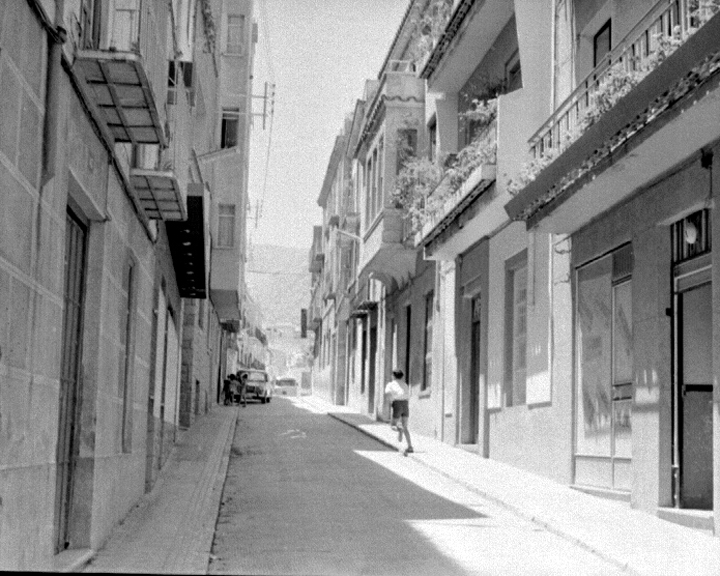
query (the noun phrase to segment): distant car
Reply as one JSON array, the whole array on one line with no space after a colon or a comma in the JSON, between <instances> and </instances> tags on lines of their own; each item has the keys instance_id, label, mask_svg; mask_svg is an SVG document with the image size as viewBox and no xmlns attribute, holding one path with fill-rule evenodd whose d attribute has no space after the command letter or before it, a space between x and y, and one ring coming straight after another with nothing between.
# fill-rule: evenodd
<instances>
[{"instance_id":1,"label":"distant car","mask_svg":"<svg viewBox=\"0 0 720 576\"><path fill-rule=\"evenodd\" d=\"M287 377L283 377L276 380L276 390L283 395L288 395L297 396L299 389L297 380L293 378Z\"/></svg>"},{"instance_id":2,"label":"distant car","mask_svg":"<svg viewBox=\"0 0 720 576\"><path fill-rule=\"evenodd\" d=\"M247 374L246 389L246 398L256 397L262 403L269 403L274 393L274 387L268 376L267 372L262 370L250 369L243 369L238 371L238 378L242 378L243 374Z\"/></svg>"}]
</instances>

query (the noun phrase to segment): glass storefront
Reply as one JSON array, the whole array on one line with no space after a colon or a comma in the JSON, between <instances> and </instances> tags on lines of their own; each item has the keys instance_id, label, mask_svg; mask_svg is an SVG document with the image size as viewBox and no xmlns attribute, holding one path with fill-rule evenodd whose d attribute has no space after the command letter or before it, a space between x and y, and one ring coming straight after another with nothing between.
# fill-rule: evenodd
<instances>
[{"instance_id":1,"label":"glass storefront","mask_svg":"<svg viewBox=\"0 0 720 576\"><path fill-rule=\"evenodd\" d=\"M576 483L625 490L629 489L630 476L633 363L632 324L632 247L626 245L577 269L576 346L577 371L576 440Z\"/></svg>"}]
</instances>

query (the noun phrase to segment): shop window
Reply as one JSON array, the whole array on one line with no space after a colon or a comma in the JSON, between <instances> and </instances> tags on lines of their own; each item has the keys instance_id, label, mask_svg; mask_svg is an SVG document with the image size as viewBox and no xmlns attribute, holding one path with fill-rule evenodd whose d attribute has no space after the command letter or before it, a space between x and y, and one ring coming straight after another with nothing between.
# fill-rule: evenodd
<instances>
[{"instance_id":1,"label":"shop window","mask_svg":"<svg viewBox=\"0 0 720 576\"><path fill-rule=\"evenodd\" d=\"M235 216L235 205L229 204L219 204L219 211L218 242L217 243L218 247L234 247Z\"/></svg>"},{"instance_id":2,"label":"shop window","mask_svg":"<svg viewBox=\"0 0 720 576\"><path fill-rule=\"evenodd\" d=\"M237 146L239 142L239 108L227 108L222 111L221 132L221 148L227 148Z\"/></svg>"},{"instance_id":3,"label":"shop window","mask_svg":"<svg viewBox=\"0 0 720 576\"><path fill-rule=\"evenodd\" d=\"M245 15L228 15L227 22L227 39L226 52L229 54L243 54L245 19Z\"/></svg>"},{"instance_id":4,"label":"shop window","mask_svg":"<svg viewBox=\"0 0 720 576\"><path fill-rule=\"evenodd\" d=\"M611 20L608 20L595 35L593 39L593 66L596 67L601 63L603 59L611 50Z\"/></svg>"},{"instance_id":5,"label":"shop window","mask_svg":"<svg viewBox=\"0 0 720 576\"><path fill-rule=\"evenodd\" d=\"M631 454L631 416L633 369L632 316L632 245L627 245L611 253L580 267L577 272L576 343L577 371L577 388L576 451L578 455L598 457L618 457L629 458Z\"/></svg>"},{"instance_id":6,"label":"shop window","mask_svg":"<svg viewBox=\"0 0 720 576\"><path fill-rule=\"evenodd\" d=\"M425 316L424 339L424 344L423 348L424 354L424 365L421 391L430 390L432 379L432 364L433 332L433 308L434 294L431 290L425 297Z\"/></svg>"},{"instance_id":7,"label":"shop window","mask_svg":"<svg viewBox=\"0 0 720 576\"><path fill-rule=\"evenodd\" d=\"M525 250L506 262L505 287L505 405L509 406L525 404L526 398L526 367L527 345L527 251Z\"/></svg>"}]
</instances>

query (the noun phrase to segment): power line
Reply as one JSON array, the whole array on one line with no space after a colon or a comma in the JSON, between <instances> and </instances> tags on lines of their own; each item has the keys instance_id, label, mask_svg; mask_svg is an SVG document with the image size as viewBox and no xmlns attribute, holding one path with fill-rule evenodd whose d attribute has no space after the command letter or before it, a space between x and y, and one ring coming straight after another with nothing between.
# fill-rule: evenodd
<instances>
[{"instance_id":1,"label":"power line","mask_svg":"<svg viewBox=\"0 0 720 576\"><path fill-rule=\"evenodd\" d=\"M265 86L265 100L264 105L268 106L268 98L270 103L269 118L270 125L268 132L268 137L265 156L265 163L261 196L255 207L255 229L257 229L259 220L262 216L267 187L270 161L272 146L272 139L274 119L275 81L273 63L273 59L270 40L270 22L267 11L267 0L261 0L259 4L262 27L262 40L265 52L268 71L269 81ZM268 95L268 88L270 88L270 92Z\"/></svg>"}]
</instances>

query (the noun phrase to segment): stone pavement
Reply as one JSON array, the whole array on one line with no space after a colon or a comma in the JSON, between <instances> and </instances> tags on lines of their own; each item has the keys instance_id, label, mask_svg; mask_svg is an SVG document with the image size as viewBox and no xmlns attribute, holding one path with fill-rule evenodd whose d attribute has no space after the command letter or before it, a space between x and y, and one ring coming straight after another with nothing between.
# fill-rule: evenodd
<instances>
[{"instance_id":1,"label":"stone pavement","mask_svg":"<svg viewBox=\"0 0 720 576\"><path fill-rule=\"evenodd\" d=\"M232 439L238 412L238 407L217 406L212 411L198 419L189 429L183 432L168 461L161 471L151 492L143 496L120 525L116 526L103 548L96 553L85 568L86 572L206 574L223 486L227 470Z\"/></svg>"},{"instance_id":2,"label":"stone pavement","mask_svg":"<svg viewBox=\"0 0 720 576\"><path fill-rule=\"evenodd\" d=\"M625 504L586 494L547 479L490 459L486 459L413 432L414 453L410 457L447 477L457 481L467 488L591 552L631 574L646 575L668 575L717 576L720 572L720 539L701 531L681 526L632 509ZM317 411L322 411L391 447L398 448L397 435L386 423L378 422L347 408L333 405L315 397L303 397L304 402Z\"/></svg>"}]
</instances>

